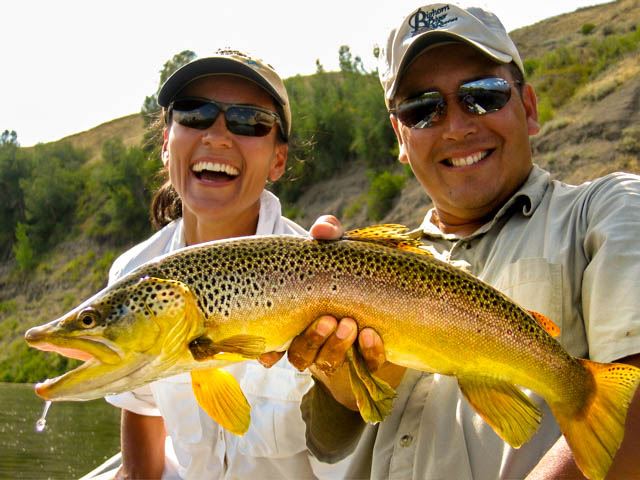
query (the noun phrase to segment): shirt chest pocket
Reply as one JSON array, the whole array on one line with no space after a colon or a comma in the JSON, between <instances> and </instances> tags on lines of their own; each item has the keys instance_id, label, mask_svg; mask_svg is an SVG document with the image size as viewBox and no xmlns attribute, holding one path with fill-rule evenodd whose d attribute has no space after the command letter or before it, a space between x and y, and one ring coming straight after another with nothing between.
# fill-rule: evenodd
<instances>
[{"instance_id":1,"label":"shirt chest pocket","mask_svg":"<svg viewBox=\"0 0 640 480\"><path fill-rule=\"evenodd\" d=\"M300 411L300 404L302 397L313 383L309 374L299 372L292 368L281 367L277 365L267 369L259 365L249 364L240 382L241 388L251 405L251 423L249 431L240 439L238 447L244 454L260 457L287 457L305 449L305 428Z\"/></svg>"},{"instance_id":2,"label":"shirt chest pocket","mask_svg":"<svg viewBox=\"0 0 640 480\"><path fill-rule=\"evenodd\" d=\"M513 300L525 308L544 314L562 329L563 320L562 315L562 299L563 295L562 272L562 265L550 263L545 258L524 258L503 268L496 280L491 282L496 288L504 293Z\"/></svg>"}]
</instances>

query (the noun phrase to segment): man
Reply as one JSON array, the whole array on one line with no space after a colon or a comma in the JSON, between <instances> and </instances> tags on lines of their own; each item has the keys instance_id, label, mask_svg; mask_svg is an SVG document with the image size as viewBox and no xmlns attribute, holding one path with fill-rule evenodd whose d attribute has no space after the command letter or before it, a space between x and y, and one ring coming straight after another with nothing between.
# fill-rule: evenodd
<instances>
[{"instance_id":1,"label":"man","mask_svg":"<svg viewBox=\"0 0 640 480\"><path fill-rule=\"evenodd\" d=\"M400 162L409 164L434 205L421 226L424 240L454 259L469 262L471 272L529 309L544 313L563 330L559 340L571 355L601 362L624 362L640 366L640 301L638 277L640 253L636 240L640 225L640 177L617 173L577 187L550 180L550 174L533 165L529 137L539 132L535 92L524 80L524 70L518 51L496 15L478 8L463 9L449 4L429 4L411 12L391 34L381 53L380 76L391 121L398 140ZM543 421L536 435L518 451L507 446L477 415L462 396L455 378L407 370L385 362L381 337L367 328L357 335L356 320L321 317L293 342L289 350L290 361L299 369L310 367L320 381L302 401L309 448L321 459L334 462L353 451L349 478L508 479L517 478L583 478L550 412L545 408ZM377 426L364 426L359 418L342 362L355 337L370 368L398 390L391 416ZM627 416L626 435L611 468L609 478L640 478L640 395L637 391ZM325 216L311 230L316 238L338 238L343 230L335 219Z\"/></svg>"}]
</instances>

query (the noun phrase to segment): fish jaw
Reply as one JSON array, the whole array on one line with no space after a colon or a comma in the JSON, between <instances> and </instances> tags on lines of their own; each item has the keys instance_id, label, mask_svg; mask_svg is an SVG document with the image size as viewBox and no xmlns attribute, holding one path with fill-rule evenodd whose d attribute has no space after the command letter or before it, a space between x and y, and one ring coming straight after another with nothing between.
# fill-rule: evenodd
<instances>
[{"instance_id":1,"label":"fish jaw","mask_svg":"<svg viewBox=\"0 0 640 480\"><path fill-rule=\"evenodd\" d=\"M26 332L25 337L26 342L31 346L42 351L48 351L57 353L66 357L85 361L94 358L98 359L100 362L108 364L116 364L122 360L123 354L122 350L114 343L109 341L105 338L93 335L74 336L60 335L60 321L55 321L45 325L31 328Z\"/></svg>"},{"instance_id":2,"label":"fish jaw","mask_svg":"<svg viewBox=\"0 0 640 480\"><path fill-rule=\"evenodd\" d=\"M88 360L78 367L58 377L36 384L35 389L36 394L46 400L54 401L71 400L91 400L102 397L111 393L120 393L135 384L135 378L127 378L143 368L148 361L141 357L135 361L123 362L116 365L104 364L94 358Z\"/></svg>"}]
</instances>

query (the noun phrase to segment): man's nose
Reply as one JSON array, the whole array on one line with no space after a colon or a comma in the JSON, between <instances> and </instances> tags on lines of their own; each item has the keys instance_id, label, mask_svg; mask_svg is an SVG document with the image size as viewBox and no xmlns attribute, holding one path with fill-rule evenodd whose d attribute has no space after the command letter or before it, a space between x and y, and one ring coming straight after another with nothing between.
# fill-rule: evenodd
<instances>
[{"instance_id":1,"label":"man's nose","mask_svg":"<svg viewBox=\"0 0 640 480\"><path fill-rule=\"evenodd\" d=\"M461 104L457 98L453 97L448 99L445 116L443 120L443 138L459 141L476 132L477 130L477 115L472 114Z\"/></svg>"}]
</instances>

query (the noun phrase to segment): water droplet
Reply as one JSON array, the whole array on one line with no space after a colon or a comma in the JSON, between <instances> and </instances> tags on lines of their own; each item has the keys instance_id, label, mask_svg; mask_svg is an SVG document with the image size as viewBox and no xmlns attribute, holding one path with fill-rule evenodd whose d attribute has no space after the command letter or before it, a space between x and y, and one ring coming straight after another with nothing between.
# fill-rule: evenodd
<instances>
[{"instance_id":1,"label":"water droplet","mask_svg":"<svg viewBox=\"0 0 640 480\"><path fill-rule=\"evenodd\" d=\"M37 420L36 425L36 431L38 432L42 432L45 430L46 426L46 416L50 407L52 402L50 401L46 401L45 403L44 410L40 418Z\"/></svg>"}]
</instances>

